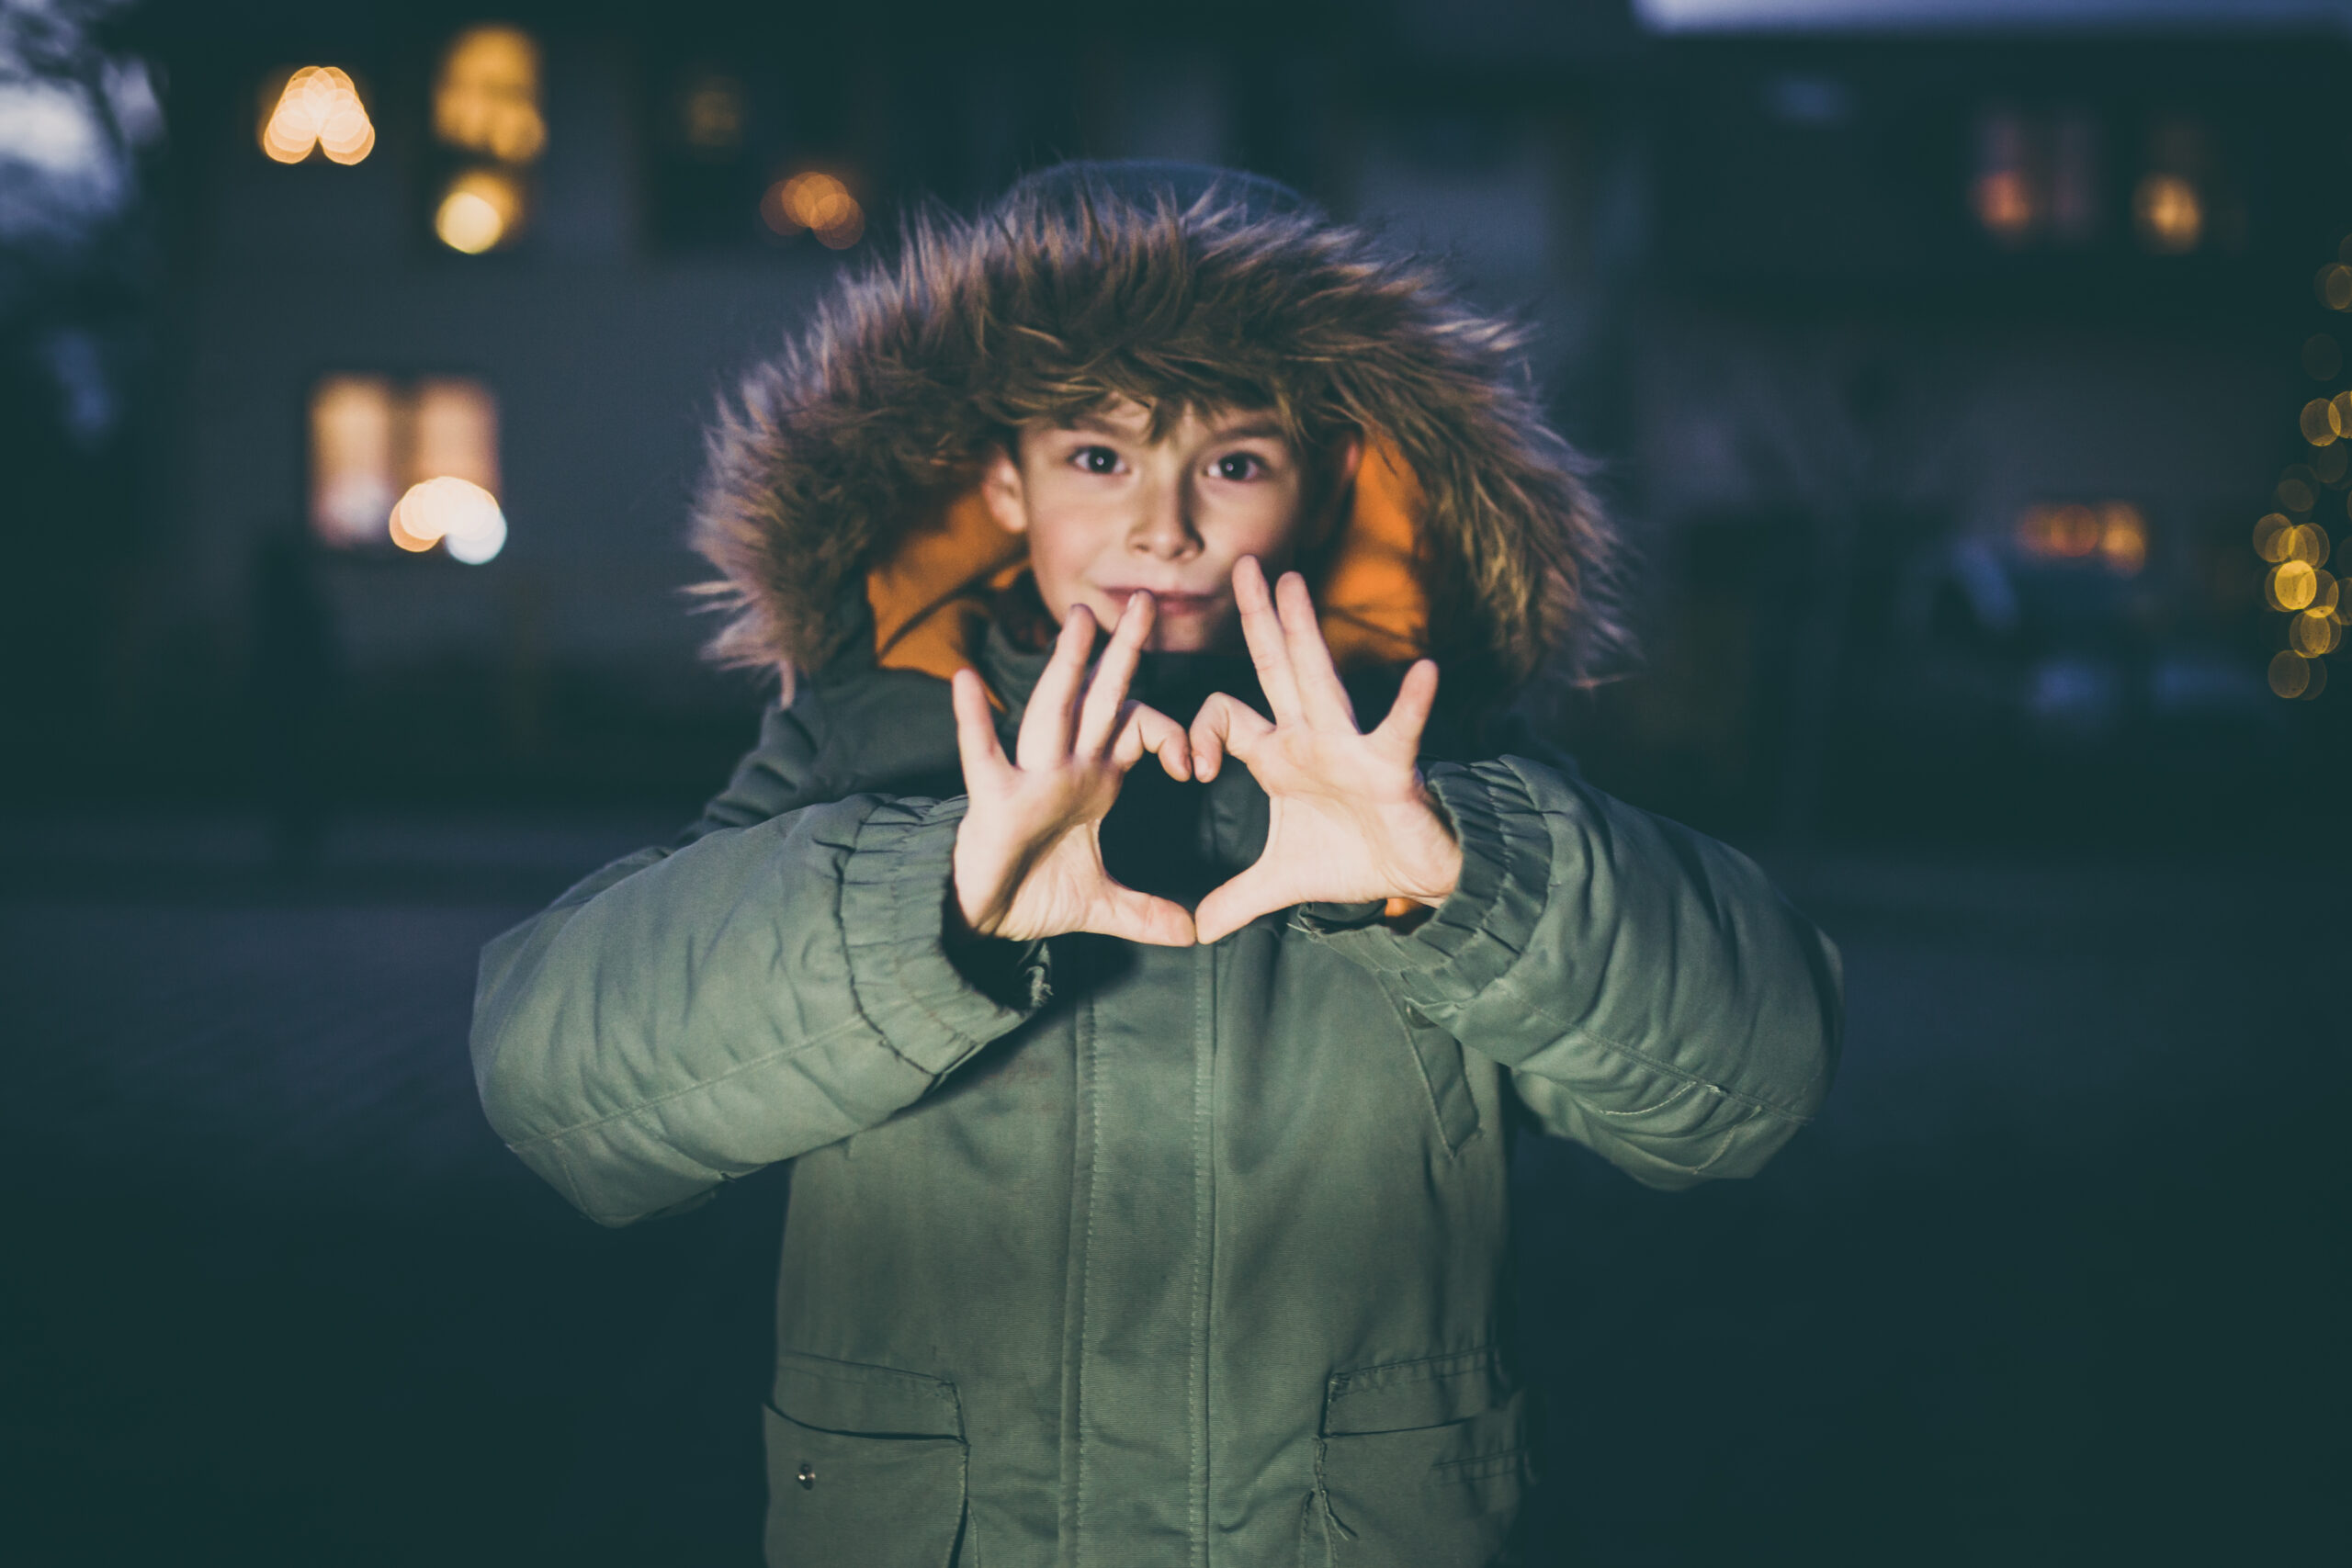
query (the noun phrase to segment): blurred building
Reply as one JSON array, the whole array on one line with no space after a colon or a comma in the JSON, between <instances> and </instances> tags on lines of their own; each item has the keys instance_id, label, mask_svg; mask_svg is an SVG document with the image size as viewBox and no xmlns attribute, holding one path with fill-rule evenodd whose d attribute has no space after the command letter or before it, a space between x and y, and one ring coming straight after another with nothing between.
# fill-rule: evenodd
<instances>
[{"instance_id":1,"label":"blurred building","mask_svg":"<svg viewBox=\"0 0 2352 1568\"><path fill-rule=\"evenodd\" d=\"M1890 757L2125 753L2168 728L2264 767L2278 735L2343 705L2273 695L2277 654L2317 694L2337 634L2301 628L2303 605L2264 609L2300 539L2257 550L2257 518L2344 535L2344 447L2298 412L2341 386L2352 270L2328 290L2346 230L2345 39L2325 7L2211 8L2165 32L2124 5L2089 6L2086 27L1854 31L1854 7L1781 7L1806 28L1740 31L1703 0L1470 0L1279 9L1209 0L1184 28L1022 5L979 17L900 7L744 15L692 0L675 6L255 7L236 20L158 4L128 34L167 81L156 418L130 460L150 466L141 590L115 612L116 714L182 737L181 773L231 789L246 765L210 715L253 693L255 649L286 647L255 588L263 540L299 536L316 569L304 581L337 671L332 745L344 788L412 794L684 792L747 738L755 688L699 667L684 533L702 425L735 369L778 343L836 270L868 254L909 200L969 203L1058 155L1162 156L1247 164L1453 255L1481 298L1528 308L1543 329L1536 369L1645 552L1646 673L1572 718L1603 771L1701 818L1803 820Z\"/></svg>"}]
</instances>

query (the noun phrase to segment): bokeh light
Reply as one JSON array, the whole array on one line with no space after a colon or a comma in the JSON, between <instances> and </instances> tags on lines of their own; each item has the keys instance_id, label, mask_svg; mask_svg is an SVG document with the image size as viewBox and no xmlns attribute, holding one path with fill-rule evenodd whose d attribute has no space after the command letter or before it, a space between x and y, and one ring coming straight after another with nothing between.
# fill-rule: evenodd
<instances>
[{"instance_id":1,"label":"bokeh light","mask_svg":"<svg viewBox=\"0 0 2352 1568\"><path fill-rule=\"evenodd\" d=\"M2134 190L2133 211L2143 240L2151 250L2177 254L2196 249L2205 226L2202 204L2194 185L2179 175L2157 172L2143 176Z\"/></svg>"},{"instance_id":2,"label":"bokeh light","mask_svg":"<svg viewBox=\"0 0 2352 1568\"><path fill-rule=\"evenodd\" d=\"M2341 630L2329 615L2306 613L2294 615L2289 626L2290 649L2308 659L2318 659L2334 651L2340 642Z\"/></svg>"},{"instance_id":3,"label":"bokeh light","mask_svg":"<svg viewBox=\"0 0 2352 1568\"><path fill-rule=\"evenodd\" d=\"M1998 240L2013 243L2026 236L2033 227L2037 215L2031 187L2023 172L2016 168L2000 168L1979 175L1972 188L1972 206L1981 224Z\"/></svg>"},{"instance_id":4,"label":"bokeh light","mask_svg":"<svg viewBox=\"0 0 2352 1568\"><path fill-rule=\"evenodd\" d=\"M433 91L434 132L444 142L514 164L529 163L544 150L547 130L539 108L539 52L530 35L508 26L480 26L458 34L445 55Z\"/></svg>"},{"instance_id":5,"label":"bokeh light","mask_svg":"<svg viewBox=\"0 0 2352 1568\"><path fill-rule=\"evenodd\" d=\"M738 147L743 139L746 116L743 89L736 78L717 73L695 76L685 85L678 98L678 130L687 144L707 152L723 152Z\"/></svg>"},{"instance_id":6,"label":"bokeh light","mask_svg":"<svg viewBox=\"0 0 2352 1568\"><path fill-rule=\"evenodd\" d=\"M2127 502L2108 502L2098 508L2098 553L2110 569L2125 576L2135 575L2145 564L2148 547L2148 532L2144 517L2139 508Z\"/></svg>"},{"instance_id":7,"label":"bokeh light","mask_svg":"<svg viewBox=\"0 0 2352 1568\"><path fill-rule=\"evenodd\" d=\"M388 528L394 543L406 550L422 551L439 542L453 558L467 564L483 564L499 554L507 539L507 525L496 499L481 487L452 475L424 480L410 488L393 510Z\"/></svg>"},{"instance_id":8,"label":"bokeh light","mask_svg":"<svg viewBox=\"0 0 2352 1568\"><path fill-rule=\"evenodd\" d=\"M2274 495L2283 508L2291 513L2308 513L2315 503L2320 487L2316 474L2307 469L2299 474L2291 469L2276 485Z\"/></svg>"},{"instance_id":9,"label":"bokeh light","mask_svg":"<svg viewBox=\"0 0 2352 1568\"><path fill-rule=\"evenodd\" d=\"M2284 514L2273 512L2265 514L2254 525L2253 542L2255 550L2264 560L2275 563L2286 559L2290 545L2288 536L2294 525Z\"/></svg>"},{"instance_id":10,"label":"bokeh light","mask_svg":"<svg viewBox=\"0 0 2352 1568\"><path fill-rule=\"evenodd\" d=\"M2339 262L2322 267L2315 280L2315 289L2321 300L2332 310L2341 311L2352 309L2352 267Z\"/></svg>"},{"instance_id":11,"label":"bokeh light","mask_svg":"<svg viewBox=\"0 0 2352 1568\"><path fill-rule=\"evenodd\" d=\"M452 182L436 209L434 226L436 236L450 248L467 254L480 254L506 243L515 233L522 209L522 196L518 184L502 170L476 169L461 173Z\"/></svg>"},{"instance_id":12,"label":"bokeh light","mask_svg":"<svg viewBox=\"0 0 2352 1568\"><path fill-rule=\"evenodd\" d=\"M2352 472L2352 457L2347 457L2345 442L2335 442L2314 449L2308 458L2308 465L2322 482L2332 488L2341 484L2348 472Z\"/></svg>"},{"instance_id":13,"label":"bokeh light","mask_svg":"<svg viewBox=\"0 0 2352 1568\"><path fill-rule=\"evenodd\" d=\"M2291 528L2286 536L2283 560L2298 561L2317 568L2325 564L2331 553L2331 539L2326 530L2314 524L2301 524Z\"/></svg>"},{"instance_id":14,"label":"bokeh light","mask_svg":"<svg viewBox=\"0 0 2352 1568\"><path fill-rule=\"evenodd\" d=\"M2276 654L2268 665L2267 677L2271 690L2280 698L2292 699L2303 696L2311 687L2314 667L2311 661L2291 649Z\"/></svg>"},{"instance_id":15,"label":"bokeh light","mask_svg":"<svg viewBox=\"0 0 2352 1568\"><path fill-rule=\"evenodd\" d=\"M2301 611L2312 604L2317 593L2317 570L2307 562L2290 559L2273 568L2265 580L2266 601L2273 610Z\"/></svg>"},{"instance_id":16,"label":"bokeh light","mask_svg":"<svg viewBox=\"0 0 2352 1568\"><path fill-rule=\"evenodd\" d=\"M302 163L317 150L337 164L349 165L362 162L376 146L375 130L351 76L338 67L305 65L290 73L265 119L260 137L261 149L274 161L288 164Z\"/></svg>"},{"instance_id":17,"label":"bokeh light","mask_svg":"<svg viewBox=\"0 0 2352 1568\"><path fill-rule=\"evenodd\" d=\"M2344 433L2338 426L2333 402L2324 397L2309 400L2303 407L2299 417L2300 429L2306 442L2316 446L2325 446L2336 441Z\"/></svg>"},{"instance_id":18,"label":"bokeh light","mask_svg":"<svg viewBox=\"0 0 2352 1568\"><path fill-rule=\"evenodd\" d=\"M863 234L865 220L862 209L841 178L820 171L804 171L775 183L762 197L762 220L776 233L789 238L805 231L813 232L820 243L836 250L854 245Z\"/></svg>"}]
</instances>

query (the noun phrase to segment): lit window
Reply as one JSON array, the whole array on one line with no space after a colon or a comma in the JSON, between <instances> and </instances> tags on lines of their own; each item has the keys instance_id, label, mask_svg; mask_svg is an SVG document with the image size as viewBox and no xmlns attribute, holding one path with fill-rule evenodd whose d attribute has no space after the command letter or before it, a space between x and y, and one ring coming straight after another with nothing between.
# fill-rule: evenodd
<instances>
[{"instance_id":1,"label":"lit window","mask_svg":"<svg viewBox=\"0 0 2352 1568\"><path fill-rule=\"evenodd\" d=\"M2042 189L2039 139L2026 116L2007 108L1989 111L1981 118L1977 129L1977 171L1971 189L1972 206L1980 223L1992 237L2008 246L2023 243L2041 225L2046 205Z\"/></svg>"},{"instance_id":2,"label":"lit window","mask_svg":"<svg viewBox=\"0 0 2352 1568\"><path fill-rule=\"evenodd\" d=\"M2203 126L2192 119L2175 118L2157 121L2148 130L2146 167L2133 187L2132 210L2137 231L2144 249L2162 254L2181 254L2199 249L2211 227L2210 192L2218 165Z\"/></svg>"},{"instance_id":3,"label":"lit window","mask_svg":"<svg viewBox=\"0 0 2352 1568\"><path fill-rule=\"evenodd\" d=\"M433 89L433 124L436 141L459 156L445 159L431 218L435 235L446 246L465 254L477 254L511 245L526 228L530 209L526 170L544 151L548 133L541 111L539 51L530 36L512 27L484 25L459 33L446 52Z\"/></svg>"},{"instance_id":4,"label":"lit window","mask_svg":"<svg viewBox=\"0 0 2352 1568\"><path fill-rule=\"evenodd\" d=\"M454 39L444 58L434 93L434 124L436 136L448 145L514 164L533 162L545 147L546 132L540 110L539 58L537 47L528 35L510 27L490 26L470 28Z\"/></svg>"},{"instance_id":5,"label":"lit window","mask_svg":"<svg viewBox=\"0 0 2352 1568\"><path fill-rule=\"evenodd\" d=\"M486 386L469 378L426 378L406 385L379 375L337 375L319 381L311 399L311 513L312 529L324 543L342 547L370 547L388 543L415 554L440 548L457 560L478 565L500 553L507 528L500 507L496 401Z\"/></svg>"},{"instance_id":6,"label":"lit window","mask_svg":"<svg viewBox=\"0 0 2352 1568\"><path fill-rule=\"evenodd\" d=\"M2031 505L2020 514L2014 535L2018 549L2030 558L2053 560L2074 560L2099 564L2121 576L2135 576L2146 563L2150 536L2143 513L2130 502L2109 501L2096 504L2073 503Z\"/></svg>"},{"instance_id":7,"label":"lit window","mask_svg":"<svg viewBox=\"0 0 2352 1568\"><path fill-rule=\"evenodd\" d=\"M744 141L747 112L743 86L735 76L715 72L697 73L684 84L677 98L678 131L685 145L704 152L722 154L734 152Z\"/></svg>"}]
</instances>

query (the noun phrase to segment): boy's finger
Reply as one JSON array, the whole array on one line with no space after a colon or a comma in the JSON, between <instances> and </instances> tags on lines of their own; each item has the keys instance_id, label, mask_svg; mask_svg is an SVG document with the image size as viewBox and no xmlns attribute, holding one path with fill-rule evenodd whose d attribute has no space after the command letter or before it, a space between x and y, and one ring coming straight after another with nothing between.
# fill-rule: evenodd
<instances>
[{"instance_id":1,"label":"boy's finger","mask_svg":"<svg viewBox=\"0 0 2352 1568\"><path fill-rule=\"evenodd\" d=\"M1193 775L1204 783L1216 777L1227 754L1246 761L1256 743L1274 728L1262 715L1226 693L1214 693L1203 705L1189 731Z\"/></svg>"},{"instance_id":2,"label":"boy's finger","mask_svg":"<svg viewBox=\"0 0 2352 1568\"><path fill-rule=\"evenodd\" d=\"M1261 916L1286 907L1292 902L1261 861L1207 894L1193 915L1196 941L1205 945L1243 928Z\"/></svg>"},{"instance_id":3,"label":"boy's finger","mask_svg":"<svg viewBox=\"0 0 2352 1568\"><path fill-rule=\"evenodd\" d=\"M1422 734L1431 714L1439 684L1439 668L1432 660L1419 660L1408 670L1390 710L1372 736L1377 745L1408 761L1418 756Z\"/></svg>"},{"instance_id":4,"label":"boy's finger","mask_svg":"<svg viewBox=\"0 0 2352 1568\"><path fill-rule=\"evenodd\" d=\"M1121 719L1123 705L1155 615L1155 604L1148 592L1131 593L1115 626L1109 644L1097 664L1083 701L1073 749L1078 755L1099 756L1111 741Z\"/></svg>"},{"instance_id":5,"label":"boy's finger","mask_svg":"<svg viewBox=\"0 0 2352 1568\"><path fill-rule=\"evenodd\" d=\"M1153 945L1191 946L1195 941L1193 918L1181 906L1164 898L1145 895L1115 883L1109 883L1091 917L1082 930Z\"/></svg>"},{"instance_id":6,"label":"boy's finger","mask_svg":"<svg viewBox=\"0 0 2352 1568\"><path fill-rule=\"evenodd\" d=\"M1007 765L1003 751L995 731L993 715L981 677L972 669L957 669L951 681L951 700L956 728L956 739L967 794L997 779Z\"/></svg>"},{"instance_id":7,"label":"boy's finger","mask_svg":"<svg viewBox=\"0 0 2352 1568\"><path fill-rule=\"evenodd\" d=\"M1303 574L1286 571L1278 581L1275 597L1293 676L1308 722L1319 728L1358 729L1354 710L1320 630L1317 616Z\"/></svg>"},{"instance_id":8,"label":"boy's finger","mask_svg":"<svg viewBox=\"0 0 2352 1568\"><path fill-rule=\"evenodd\" d=\"M1277 722L1299 722L1304 716L1281 621L1260 564L1254 558L1244 556L1236 565L1233 581L1245 638L1262 689Z\"/></svg>"},{"instance_id":9,"label":"boy's finger","mask_svg":"<svg viewBox=\"0 0 2352 1568\"><path fill-rule=\"evenodd\" d=\"M1091 613L1082 604L1072 606L1024 713L1015 744L1019 764L1025 769L1058 765L1069 753L1073 709L1093 639L1095 626Z\"/></svg>"},{"instance_id":10,"label":"boy's finger","mask_svg":"<svg viewBox=\"0 0 2352 1568\"><path fill-rule=\"evenodd\" d=\"M1193 776L1188 732L1169 716L1141 703L1129 702L1122 708L1121 728L1110 752L1114 765L1123 773L1133 766L1147 750L1158 756L1169 776L1182 783Z\"/></svg>"}]
</instances>

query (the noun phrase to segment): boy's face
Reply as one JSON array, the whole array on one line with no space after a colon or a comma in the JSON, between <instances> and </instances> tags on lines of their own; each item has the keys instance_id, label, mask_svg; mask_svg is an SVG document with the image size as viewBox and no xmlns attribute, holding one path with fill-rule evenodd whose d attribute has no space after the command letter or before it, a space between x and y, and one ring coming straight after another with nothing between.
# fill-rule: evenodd
<instances>
[{"instance_id":1,"label":"boy's face","mask_svg":"<svg viewBox=\"0 0 2352 1568\"><path fill-rule=\"evenodd\" d=\"M1031 566L1042 599L1057 621L1083 603L1104 627L1114 623L1131 593L1148 590L1159 610L1149 646L1167 652L1223 650L1241 645L1230 577L1240 557L1256 556L1272 577L1285 566L1306 532L1308 506L1351 479L1361 444L1351 440L1332 455L1334 471L1317 478L1270 415L1237 411L1187 412L1153 440L1148 411L1125 399L1067 423L1032 425L1020 431L1017 453L998 453L982 476L982 496L999 525L1027 538Z\"/></svg>"}]
</instances>

